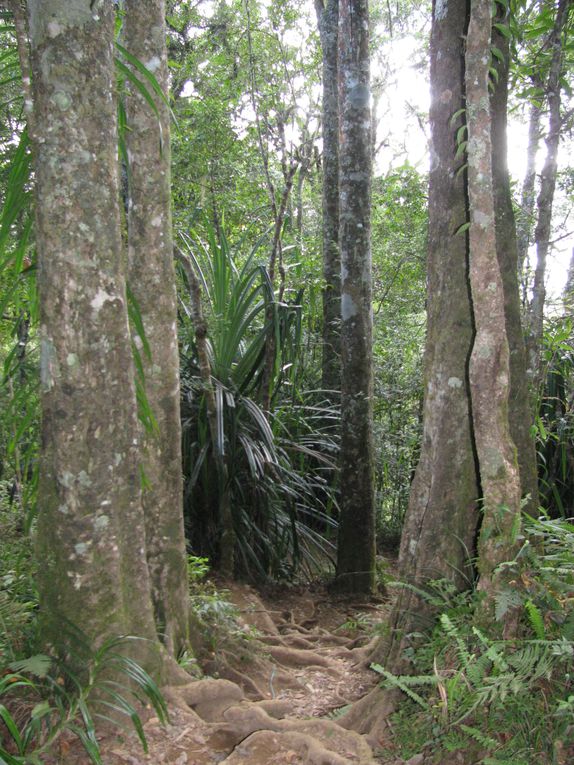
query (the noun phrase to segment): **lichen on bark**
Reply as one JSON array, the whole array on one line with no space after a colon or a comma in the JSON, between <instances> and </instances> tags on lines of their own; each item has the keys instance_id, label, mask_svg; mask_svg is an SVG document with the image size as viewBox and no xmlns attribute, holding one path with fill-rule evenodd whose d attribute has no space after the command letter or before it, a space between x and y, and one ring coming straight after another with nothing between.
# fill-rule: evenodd
<instances>
[{"instance_id":1,"label":"lichen on bark","mask_svg":"<svg viewBox=\"0 0 574 765\"><path fill-rule=\"evenodd\" d=\"M177 334L177 303L173 257L170 174L170 115L166 103L154 94L157 112L153 111L141 94L134 89L126 95L127 128L125 139L129 160L128 251L128 282L143 323L149 354L141 352L144 390L157 427L141 433L146 488L143 497L147 551L155 615L159 633L170 653L176 655L188 646L188 598L182 499L181 442L178 339ZM123 41L128 51L146 66L167 97L168 81L164 0L127 0L123 29Z\"/></svg>"},{"instance_id":2,"label":"lichen on bark","mask_svg":"<svg viewBox=\"0 0 574 765\"><path fill-rule=\"evenodd\" d=\"M341 260L342 319L341 324L342 368L341 403L341 455L340 460L341 506L337 566L337 584L343 590L368 592L375 587L375 529L372 416L373 396L370 222L371 186L371 131L369 93L368 0L341 0L339 7L338 64L339 99L339 168L339 241Z\"/></svg>"},{"instance_id":3,"label":"lichen on bark","mask_svg":"<svg viewBox=\"0 0 574 765\"><path fill-rule=\"evenodd\" d=\"M151 640L132 647L147 669L155 669L155 636L146 559L138 464L138 429L119 222L114 60L113 55L114 11L107 3L95 17L86 2L29 0L33 76L34 122L33 142L36 191L36 228L43 378L42 393L42 436L37 535L38 577L43 634L47 643L63 654L70 650L73 624L95 645L112 635L132 633Z\"/></svg>"}]
</instances>

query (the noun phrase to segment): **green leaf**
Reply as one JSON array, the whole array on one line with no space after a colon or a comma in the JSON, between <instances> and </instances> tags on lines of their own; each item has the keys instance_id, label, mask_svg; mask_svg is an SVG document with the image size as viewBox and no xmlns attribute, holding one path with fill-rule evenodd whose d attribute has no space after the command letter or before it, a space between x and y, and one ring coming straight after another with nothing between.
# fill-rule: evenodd
<instances>
[{"instance_id":1,"label":"green leaf","mask_svg":"<svg viewBox=\"0 0 574 765\"><path fill-rule=\"evenodd\" d=\"M529 599L524 603L524 607L527 613L530 624L537 638L540 640L546 639L546 630L542 614L539 608Z\"/></svg>"},{"instance_id":2,"label":"green leaf","mask_svg":"<svg viewBox=\"0 0 574 765\"><path fill-rule=\"evenodd\" d=\"M156 117L160 120L160 114L156 104L149 90L145 86L122 61L116 58L116 67L126 78L130 83L140 94L151 109Z\"/></svg>"},{"instance_id":3,"label":"green leaf","mask_svg":"<svg viewBox=\"0 0 574 765\"><path fill-rule=\"evenodd\" d=\"M23 741L17 724L6 707L2 704L0 704L0 719L4 724L18 750L19 754L24 754Z\"/></svg>"},{"instance_id":4,"label":"green leaf","mask_svg":"<svg viewBox=\"0 0 574 765\"><path fill-rule=\"evenodd\" d=\"M48 673L52 664L52 658L43 654L37 654L23 660L11 662L9 666L14 672L23 672L32 674L39 678L44 678Z\"/></svg>"},{"instance_id":5,"label":"green leaf","mask_svg":"<svg viewBox=\"0 0 574 765\"><path fill-rule=\"evenodd\" d=\"M472 222L468 221L463 224L456 230L455 235L458 235L463 233L469 230L471 223Z\"/></svg>"},{"instance_id":6,"label":"green leaf","mask_svg":"<svg viewBox=\"0 0 574 765\"><path fill-rule=\"evenodd\" d=\"M455 159L457 159L463 156L466 152L468 142L469 141L466 140L459 142L457 150L455 154Z\"/></svg>"},{"instance_id":7,"label":"green leaf","mask_svg":"<svg viewBox=\"0 0 574 765\"><path fill-rule=\"evenodd\" d=\"M451 127L452 127L459 117L466 113L466 108L464 107L459 109L454 113L450 119L450 123Z\"/></svg>"},{"instance_id":8,"label":"green leaf","mask_svg":"<svg viewBox=\"0 0 574 765\"><path fill-rule=\"evenodd\" d=\"M508 25L501 23L493 23L493 27L503 36L507 39L511 39L512 35Z\"/></svg>"},{"instance_id":9,"label":"green leaf","mask_svg":"<svg viewBox=\"0 0 574 765\"><path fill-rule=\"evenodd\" d=\"M460 145L463 141L468 131L468 128L466 124L464 124L457 130L456 137L456 141L457 145Z\"/></svg>"},{"instance_id":10,"label":"green leaf","mask_svg":"<svg viewBox=\"0 0 574 765\"><path fill-rule=\"evenodd\" d=\"M502 63L504 63L504 56L501 50L497 47L493 45L490 48L492 56Z\"/></svg>"},{"instance_id":11,"label":"green leaf","mask_svg":"<svg viewBox=\"0 0 574 765\"><path fill-rule=\"evenodd\" d=\"M94 765L103 765L99 745L95 736L78 725L72 724L68 724L68 729L75 734L80 741L90 759Z\"/></svg>"},{"instance_id":12,"label":"green leaf","mask_svg":"<svg viewBox=\"0 0 574 765\"><path fill-rule=\"evenodd\" d=\"M172 110L168 99L162 88L153 74L138 58L134 56L124 47L120 43L116 41L115 45L117 49L121 54L143 77L146 82L167 107L174 123L177 127L177 120ZM144 84L134 76L130 70L123 64L118 68L128 77L129 81L135 84L134 80L137 80L141 87L148 92L148 96L151 97ZM117 57L115 62L122 64ZM155 110L157 114L157 109L154 102Z\"/></svg>"}]
</instances>

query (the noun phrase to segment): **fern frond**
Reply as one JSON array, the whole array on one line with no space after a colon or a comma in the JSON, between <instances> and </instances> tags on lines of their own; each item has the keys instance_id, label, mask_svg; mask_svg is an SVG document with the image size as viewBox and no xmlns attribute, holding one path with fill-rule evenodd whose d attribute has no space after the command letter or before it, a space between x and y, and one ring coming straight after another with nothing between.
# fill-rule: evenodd
<instances>
[{"instance_id":1,"label":"fern frond","mask_svg":"<svg viewBox=\"0 0 574 765\"><path fill-rule=\"evenodd\" d=\"M480 730L472 726L461 724L460 729L469 736L476 741L482 746L488 749L494 748L498 746L498 742L491 737L486 735Z\"/></svg>"},{"instance_id":2,"label":"fern frond","mask_svg":"<svg viewBox=\"0 0 574 765\"><path fill-rule=\"evenodd\" d=\"M495 618L498 622L503 621L504 617L509 611L522 605L523 599L520 593L515 590L509 589L501 589L495 596Z\"/></svg>"},{"instance_id":3,"label":"fern frond","mask_svg":"<svg viewBox=\"0 0 574 765\"><path fill-rule=\"evenodd\" d=\"M457 653L463 669L467 672L473 660L472 654L468 650L466 645L460 634L458 629L447 614L441 614L440 619L440 623L445 633L455 642L457 649Z\"/></svg>"},{"instance_id":4,"label":"fern frond","mask_svg":"<svg viewBox=\"0 0 574 765\"><path fill-rule=\"evenodd\" d=\"M531 600L527 600L524 605L531 627L535 635L538 639L543 640L546 638L546 631L544 623L544 619L540 610Z\"/></svg>"},{"instance_id":5,"label":"fern frond","mask_svg":"<svg viewBox=\"0 0 574 765\"><path fill-rule=\"evenodd\" d=\"M372 664L371 668L386 678L385 688L397 688L414 701L425 710L429 711L429 704L424 698L412 690L411 686L432 685L436 685L438 679L434 676L397 676L387 671L380 664Z\"/></svg>"}]
</instances>

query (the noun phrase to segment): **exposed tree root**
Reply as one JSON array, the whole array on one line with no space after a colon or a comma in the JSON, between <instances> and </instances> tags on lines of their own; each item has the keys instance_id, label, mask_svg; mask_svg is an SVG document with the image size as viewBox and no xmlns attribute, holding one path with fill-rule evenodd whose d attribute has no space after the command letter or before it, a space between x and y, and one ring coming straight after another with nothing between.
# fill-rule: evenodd
<instances>
[{"instance_id":1,"label":"exposed tree root","mask_svg":"<svg viewBox=\"0 0 574 765\"><path fill-rule=\"evenodd\" d=\"M364 735L372 747L385 748L388 744L390 736L389 718L396 710L401 697L400 692L395 689L385 691L376 685L366 696L353 703L350 709L337 720L342 727L356 731Z\"/></svg>"},{"instance_id":2,"label":"exposed tree root","mask_svg":"<svg viewBox=\"0 0 574 765\"><path fill-rule=\"evenodd\" d=\"M150 716L144 726L150 746L150 756L141 754L131 738L122 745L114 741L104 747L104 761L110 765L137 765L147 763L170 765L362 765L376 764L369 742L379 745L386 740L386 732L380 722L380 690L374 690L357 703L379 678L365 667L365 638L356 640L358 630L344 626L358 623L343 600L339 608L311 596L283 595L287 608L268 608L251 588L232 584L228 587L245 623L256 627L262 637L224 641L202 664L203 671L216 676L192 681L178 669L165 693L171 712L171 724L164 729L156 718ZM82 756L59 761L83 765ZM335 711L352 704L350 709L342 718ZM334 712L335 719L321 719L330 712ZM385 617L379 612L377 622Z\"/></svg>"}]
</instances>

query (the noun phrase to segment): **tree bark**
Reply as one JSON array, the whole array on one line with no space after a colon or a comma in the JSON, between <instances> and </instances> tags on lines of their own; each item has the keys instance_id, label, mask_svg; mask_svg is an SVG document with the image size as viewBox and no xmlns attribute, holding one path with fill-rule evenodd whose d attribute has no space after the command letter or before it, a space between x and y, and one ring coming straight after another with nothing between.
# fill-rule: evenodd
<instances>
[{"instance_id":1,"label":"tree bark","mask_svg":"<svg viewBox=\"0 0 574 765\"><path fill-rule=\"evenodd\" d=\"M342 0L339 9L339 49L338 56L340 135L340 194L341 308L342 376L340 477L342 490L337 565L337 584L340 589L358 592L370 592L375 585L375 533L372 410L373 402L371 274L370 231L371 153L368 29L368 0Z\"/></svg>"},{"instance_id":2,"label":"tree bark","mask_svg":"<svg viewBox=\"0 0 574 765\"><path fill-rule=\"evenodd\" d=\"M468 588L472 577L471 560L479 517L478 504L479 491L472 440L467 365L473 334L472 312L468 287L466 235L456 233L466 221L465 178L461 170L464 160L457 157L456 135L463 122L461 117L453 118L463 107L463 66L467 11L467 0L452 0L447 3L434 3L430 50L431 100L430 115L431 137L431 160L429 180L429 217L427 307L427 332L424 367L423 433L420 458L412 485L400 546L398 580L424 588L429 579L448 579L460 590ZM380 639L370 658L395 673L408 673L410 668L405 649L413 648L418 634L432 626L436 610L409 588L401 589L391 615L389 636ZM368 734L372 744L380 744L388 735L386 720L402 694L377 688L358 703L340 720L344 725Z\"/></svg>"},{"instance_id":3,"label":"tree bark","mask_svg":"<svg viewBox=\"0 0 574 765\"><path fill-rule=\"evenodd\" d=\"M526 366L526 351L522 326L518 273L518 246L507 162L507 112L509 57L509 39L494 26L492 42L503 54L503 61L496 61L498 76L491 98L493 191L494 195L496 246L504 293L505 324L510 353L510 387L508 410L511 436L517 450L521 489L526 501L524 509L532 515L538 514L539 500L535 444L531 434L534 417L529 390ZM505 23L505 19L501 18L499 23Z\"/></svg>"},{"instance_id":4,"label":"tree bark","mask_svg":"<svg viewBox=\"0 0 574 765\"><path fill-rule=\"evenodd\" d=\"M521 298L523 309L527 308L529 250L534 216L536 173L536 162L540 141L540 129L542 113L542 103L533 101L530 111L528 135L528 145L526 159L526 168L522 187L520 208L518 218L517 234L518 258L518 275L521 282ZM541 85L538 81L536 84Z\"/></svg>"},{"instance_id":5,"label":"tree bark","mask_svg":"<svg viewBox=\"0 0 574 765\"><path fill-rule=\"evenodd\" d=\"M463 158L458 158L455 137L462 123L461 116L452 123L452 118L463 106L463 75L461 66L467 7L465 0L457 0L434 14L431 41L431 164L429 182L429 221L427 303L427 333L424 364L423 432L421 454L411 489L399 555L399 577L419 586L429 579L448 578L459 590L468 587L472 571L470 562L478 520L477 499L479 495L471 428L467 366L473 333L472 314L467 281L467 244L465 235L456 233L466 220L465 181L461 168ZM414 593L406 589L400 594L392 619L394 628L407 635L428 626L434 612Z\"/></svg>"},{"instance_id":6,"label":"tree bark","mask_svg":"<svg viewBox=\"0 0 574 765\"><path fill-rule=\"evenodd\" d=\"M145 393L157 427L142 432L143 462L146 483L143 495L148 564L150 572L155 616L159 635L172 655L176 655L188 645L188 605L187 574L183 520L183 489L181 459L181 434L176 290L173 257L171 210L169 109L159 97L153 96L159 116L153 112L140 93L131 91L125 100L128 125L125 138L129 160L128 247L128 282L143 324L145 338L141 338L133 328L133 339L142 360ZM124 37L126 49L149 69L167 98L168 84L164 0L125 0ZM150 92L152 88L143 79L143 83Z\"/></svg>"},{"instance_id":7,"label":"tree bark","mask_svg":"<svg viewBox=\"0 0 574 765\"><path fill-rule=\"evenodd\" d=\"M516 547L516 537L520 522L521 489L515 448L510 433L508 411L510 376L509 350L505 326L505 306L502 279L497 257L492 167L492 151L489 88L489 54L491 39L491 0L471 0L471 11L466 43L465 72L468 139L468 195L470 214L469 247L469 267L475 334L469 365L473 428L482 490L483 514L478 545L479 588L486 593L486 607L490 610L501 581L500 564L511 558Z\"/></svg>"},{"instance_id":8,"label":"tree bark","mask_svg":"<svg viewBox=\"0 0 574 765\"><path fill-rule=\"evenodd\" d=\"M323 311L322 386L325 391L334 391L337 402L341 386L341 262L339 248L339 120L337 59L338 39L339 0L315 0L321 41L323 93L322 98L322 127L323 149L322 155L323 185L322 209L323 269Z\"/></svg>"},{"instance_id":9,"label":"tree bark","mask_svg":"<svg viewBox=\"0 0 574 765\"><path fill-rule=\"evenodd\" d=\"M36 163L38 274L40 305L42 436L37 541L42 636L59 653L69 653L71 624L82 630L86 638L96 645L112 635L133 634L150 639L131 646L148 669L153 669L150 656L156 639L145 554L145 536L140 487L138 426L119 221L117 148L114 62L113 58L114 12L110 2L93 12L87 0L29 0L29 13L33 74L34 126L33 145Z\"/></svg>"}]
</instances>

